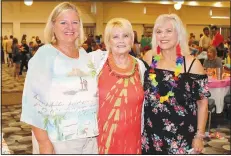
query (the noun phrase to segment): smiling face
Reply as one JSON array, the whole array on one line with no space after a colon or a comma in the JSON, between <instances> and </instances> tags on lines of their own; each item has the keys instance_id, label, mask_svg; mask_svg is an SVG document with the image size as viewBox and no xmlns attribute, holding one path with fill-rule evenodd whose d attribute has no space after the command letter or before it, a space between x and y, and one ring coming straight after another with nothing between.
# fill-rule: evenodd
<instances>
[{"instance_id":1,"label":"smiling face","mask_svg":"<svg viewBox=\"0 0 231 156\"><path fill-rule=\"evenodd\" d=\"M131 46L133 42L131 34L130 34L125 30L121 28L116 28L116 27L112 29L112 31L111 36L109 41L110 47L112 52L120 54L129 53L131 49Z\"/></svg>"},{"instance_id":2,"label":"smiling face","mask_svg":"<svg viewBox=\"0 0 231 156\"><path fill-rule=\"evenodd\" d=\"M204 34L207 36L209 36L209 30L204 30Z\"/></svg>"},{"instance_id":3,"label":"smiling face","mask_svg":"<svg viewBox=\"0 0 231 156\"><path fill-rule=\"evenodd\" d=\"M165 20L162 24L159 25L159 28L158 26L155 32L157 45L158 44L162 50L169 50L173 49L176 45L178 40L178 36L176 30L177 29L174 29L173 25L169 20Z\"/></svg>"},{"instance_id":4,"label":"smiling face","mask_svg":"<svg viewBox=\"0 0 231 156\"><path fill-rule=\"evenodd\" d=\"M70 43L74 44L76 39L77 39L80 33L80 20L78 14L73 10L67 10L59 15L56 19L54 23L53 30L55 34L57 42L60 43Z\"/></svg>"},{"instance_id":5,"label":"smiling face","mask_svg":"<svg viewBox=\"0 0 231 156\"><path fill-rule=\"evenodd\" d=\"M211 60L215 59L215 51L214 53L213 49L209 48L207 52L207 56L209 60Z\"/></svg>"}]
</instances>

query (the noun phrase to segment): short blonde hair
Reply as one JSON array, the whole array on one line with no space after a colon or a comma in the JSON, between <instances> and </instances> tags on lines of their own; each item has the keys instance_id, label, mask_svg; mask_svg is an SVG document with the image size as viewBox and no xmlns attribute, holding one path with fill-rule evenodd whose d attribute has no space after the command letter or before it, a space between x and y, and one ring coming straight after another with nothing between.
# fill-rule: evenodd
<instances>
[{"instance_id":1,"label":"short blonde hair","mask_svg":"<svg viewBox=\"0 0 231 156\"><path fill-rule=\"evenodd\" d=\"M131 24L127 19L121 18L114 18L112 19L107 23L104 34L104 42L106 46L106 48L109 52L110 50L110 40L112 33L113 28L121 28L128 32L132 39L132 45L130 46L133 46L134 40L134 34L133 29Z\"/></svg>"},{"instance_id":2,"label":"short blonde hair","mask_svg":"<svg viewBox=\"0 0 231 156\"><path fill-rule=\"evenodd\" d=\"M53 27L53 25L58 16L62 13L68 10L72 10L76 12L78 15L80 22L80 32L79 36L76 40L75 43L76 47L80 47L84 41L84 34L82 21L79 13L75 5L68 2L65 2L58 4L52 11L48 18L44 31L44 37L45 43L53 43L53 45L56 41L54 34Z\"/></svg>"},{"instance_id":3,"label":"short blonde hair","mask_svg":"<svg viewBox=\"0 0 231 156\"><path fill-rule=\"evenodd\" d=\"M152 40L152 44L153 54L155 55L157 54L156 50L158 45L156 41L156 38L155 33L158 27L162 25L167 21L170 21L173 27L176 31L178 36L178 40L177 44L179 44L181 48L181 54L184 55L188 55L189 53L188 41L187 36L186 29L185 29L183 24L180 18L175 14L165 14L158 16L158 17L155 22L153 30Z\"/></svg>"},{"instance_id":4,"label":"short blonde hair","mask_svg":"<svg viewBox=\"0 0 231 156\"><path fill-rule=\"evenodd\" d=\"M214 57L217 57L217 52L216 47L212 46L209 46L208 50L206 51L211 51L213 53Z\"/></svg>"}]
</instances>

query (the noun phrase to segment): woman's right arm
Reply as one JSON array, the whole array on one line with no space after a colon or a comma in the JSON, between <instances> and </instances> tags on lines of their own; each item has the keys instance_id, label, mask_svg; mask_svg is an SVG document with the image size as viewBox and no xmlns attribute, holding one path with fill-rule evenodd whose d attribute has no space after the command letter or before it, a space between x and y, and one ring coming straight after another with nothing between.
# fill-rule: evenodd
<instances>
[{"instance_id":1,"label":"woman's right arm","mask_svg":"<svg viewBox=\"0 0 231 156\"><path fill-rule=\"evenodd\" d=\"M48 136L46 131L36 127L32 126L32 130L38 143L39 147L39 153L42 154L55 154L53 146Z\"/></svg>"},{"instance_id":2,"label":"woman's right arm","mask_svg":"<svg viewBox=\"0 0 231 156\"><path fill-rule=\"evenodd\" d=\"M46 107L45 102L47 102L49 93L49 85L51 85L51 65L52 59L53 57L46 51L49 50L45 47L38 50L38 53L31 59L30 60L28 64L28 69L24 85L24 87L22 99L22 106L21 121L22 121L30 125L32 125L32 130L35 136L36 140L38 143L39 147L34 144L33 142L34 149L40 153L41 154L54 154L54 149L51 141L48 136L44 120L47 115L45 111L42 110L47 108Z\"/></svg>"}]
</instances>

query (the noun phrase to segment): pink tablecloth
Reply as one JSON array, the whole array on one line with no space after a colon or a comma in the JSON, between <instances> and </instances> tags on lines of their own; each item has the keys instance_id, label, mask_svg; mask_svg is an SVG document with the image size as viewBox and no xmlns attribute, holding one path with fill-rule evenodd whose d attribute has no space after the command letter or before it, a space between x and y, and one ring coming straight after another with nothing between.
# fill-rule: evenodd
<instances>
[{"instance_id":1,"label":"pink tablecloth","mask_svg":"<svg viewBox=\"0 0 231 156\"><path fill-rule=\"evenodd\" d=\"M211 80L209 77L208 83L208 87L211 88L220 88L230 86L230 77L226 77L225 79L219 80L211 78Z\"/></svg>"},{"instance_id":2,"label":"pink tablecloth","mask_svg":"<svg viewBox=\"0 0 231 156\"><path fill-rule=\"evenodd\" d=\"M216 113L221 113L223 111L224 103L224 96L229 92L230 88L230 77L228 77L222 80L210 79L209 77L209 81L208 84L209 90L211 94L211 99L212 97L215 101L216 107Z\"/></svg>"}]
</instances>

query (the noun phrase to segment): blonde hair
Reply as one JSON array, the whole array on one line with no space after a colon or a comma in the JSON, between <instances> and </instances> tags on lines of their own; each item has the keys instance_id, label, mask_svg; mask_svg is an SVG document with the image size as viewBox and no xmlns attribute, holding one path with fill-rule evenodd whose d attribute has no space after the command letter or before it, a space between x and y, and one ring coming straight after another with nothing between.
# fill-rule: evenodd
<instances>
[{"instance_id":1,"label":"blonde hair","mask_svg":"<svg viewBox=\"0 0 231 156\"><path fill-rule=\"evenodd\" d=\"M178 39L177 44L179 44L181 48L181 54L184 55L188 55L189 53L188 41L186 31L182 22L180 18L175 14L165 14L158 16L158 17L155 22L153 30L152 39L152 43L153 55L156 55L157 53L156 48L157 50L158 43L157 45L155 33L158 27L164 24L165 22L170 21L173 27L176 31L178 36Z\"/></svg>"},{"instance_id":2,"label":"blonde hair","mask_svg":"<svg viewBox=\"0 0 231 156\"><path fill-rule=\"evenodd\" d=\"M76 40L75 43L76 47L80 47L84 41L84 34L82 21L78 11L75 5L68 2L64 2L59 4L52 10L52 11L49 16L44 30L44 37L45 43L52 43L52 44L56 43L56 39L55 36L53 29L53 25L58 16L62 13L68 10L72 10L74 11L78 14L80 25L80 32L79 36Z\"/></svg>"},{"instance_id":3,"label":"blonde hair","mask_svg":"<svg viewBox=\"0 0 231 156\"><path fill-rule=\"evenodd\" d=\"M208 50L206 51L211 51L213 54L215 59L217 56L217 52L216 47L213 46L209 46Z\"/></svg>"},{"instance_id":4,"label":"blonde hair","mask_svg":"<svg viewBox=\"0 0 231 156\"><path fill-rule=\"evenodd\" d=\"M133 46L134 40L134 34L133 29L131 24L127 19L121 18L114 18L112 19L107 23L104 34L104 42L106 46L106 48L109 52L110 50L110 39L112 34L113 28L121 28L128 32L132 39L132 43L131 46Z\"/></svg>"}]
</instances>

